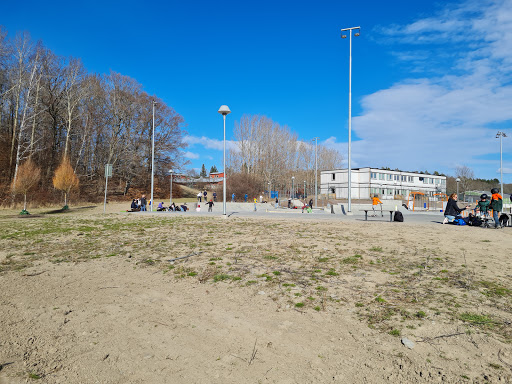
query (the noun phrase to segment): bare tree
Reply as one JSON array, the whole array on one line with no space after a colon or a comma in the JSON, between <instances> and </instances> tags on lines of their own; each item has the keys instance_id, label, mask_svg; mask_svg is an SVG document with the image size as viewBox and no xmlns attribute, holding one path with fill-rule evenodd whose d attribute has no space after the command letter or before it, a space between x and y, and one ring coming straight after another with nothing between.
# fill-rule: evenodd
<instances>
[{"instance_id":1,"label":"bare tree","mask_svg":"<svg viewBox=\"0 0 512 384\"><path fill-rule=\"evenodd\" d=\"M80 59L70 58L68 63L64 70L65 81L64 82L64 100L66 111L65 117L66 125L66 139L64 147L64 157L68 157L69 144L73 123L79 116L79 106L86 95L87 88L81 85L85 76L85 70Z\"/></svg>"},{"instance_id":2,"label":"bare tree","mask_svg":"<svg viewBox=\"0 0 512 384\"><path fill-rule=\"evenodd\" d=\"M471 185L474 178L474 173L472 169L464 165L462 166L457 166L456 169L456 177L460 179L461 192L464 193L468 190L469 190Z\"/></svg>"},{"instance_id":3,"label":"bare tree","mask_svg":"<svg viewBox=\"0 0 512 384\"><path fill-rule=\"evenodd\" d=\"M25 137L27 124L28 118L29 120L28 114L32 112L30 108L31 94L37 81L36 79L40 64L39 59L41 57L38 49L31 61L32 68L30 70L30 76L23 97L20 97L20 104L23 105L23 112L21 117L19 129L18 130L16 158L13 182L15 184L20 163L24 158L28 150L30 149L23 145L26 143Z\"/></svg>"}]
</instances>

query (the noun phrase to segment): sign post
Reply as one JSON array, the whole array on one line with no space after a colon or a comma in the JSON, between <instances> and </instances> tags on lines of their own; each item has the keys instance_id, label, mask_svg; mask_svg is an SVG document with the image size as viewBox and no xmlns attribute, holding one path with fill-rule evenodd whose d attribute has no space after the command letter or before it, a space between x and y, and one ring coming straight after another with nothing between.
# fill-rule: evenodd
<instances>
[{"instance_id":1,"label":"sign post","mask_svg":"<svg viewBox=\"0 0 512 384\"><path fill-rule=\"evenodd\" d=\"M112 177L112 164L106 164L105 167L105 175L106 181L105 188L104 207L104 214L106 211L106 204L107 196L108 178L111 177Z\"/></svg>"}]
</instances>

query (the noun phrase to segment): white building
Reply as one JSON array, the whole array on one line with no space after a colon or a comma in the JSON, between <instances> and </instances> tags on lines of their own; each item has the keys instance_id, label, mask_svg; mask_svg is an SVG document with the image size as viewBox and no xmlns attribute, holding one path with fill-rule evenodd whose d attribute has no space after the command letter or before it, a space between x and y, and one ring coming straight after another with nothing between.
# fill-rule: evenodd
<instances>
[{"instance_id":1,"label":"white building","mask_svg":"<svg viewBox=\"0 0 512 384\"><path fill-rule=\"evenodd\" d=\"M351 178L351 199L368 199L377 193L381 199L392 199L399 198L408 199L410 192L420 192L433 199L440 193L446 194L446 176L429 175L412 172L406 172L389 170L385 170L374 168L358 168L352 169ZM348 198L348 174L347 169L340 169L338 170L322 171L320 177L320 193L325 194L335 194L337 199L344 199Z\"/></svg>"}]
</instances>

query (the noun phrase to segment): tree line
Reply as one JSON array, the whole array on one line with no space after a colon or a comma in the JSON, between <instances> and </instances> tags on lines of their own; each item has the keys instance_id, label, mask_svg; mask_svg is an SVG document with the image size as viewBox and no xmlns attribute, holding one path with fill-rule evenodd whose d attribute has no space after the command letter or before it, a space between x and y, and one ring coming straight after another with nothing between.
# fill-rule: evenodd
<instances>
[{"instance_id":1,"label":"tree line","mask_svg":"<svg viewBox=\"0 0 512 384\"><path fill-rule=\"evenodd\" d=\"M88 73L79 58L58 56L40 42L33 42L28 33L19 33L13 38L8 38L7 33L0 28L0 194L3 202L12 200L11 187L16 185L21 165L30 160L35 168L41 169L38 185L41 195L52 189L56 169L66 159L81 182L83 190L97 196L104 186L104 164L112 164L117 185L126 193L132 186L147 186L150 180L153 107L155 122L155 174L164 177L168 169L181 167L184 161L178 150L186 146L183 141L183 118L161 100L143 91L141 84L129 77L112 71L108 74Z\"/></svg>"},{"instance_id":2,"label":"tree line","mask_svg":"<svg viewBox=\"0 0 512 384\"><path fill-rule=\"evenodd\" d=\"M313 186L315 182L315 150L318 167L318 179L322 170L341 168L343 157L338 151L312 141L303 141L286 126L282 126L266 116L254 115L244 115L239 121L235 122L234 131L234 138L235 148L230 150L228 156L228 170L231 174L236 173L249 175L251 180L259 184L264 191L270 182L272 189L284 190L290 187L291 177L295 177L298 187L305 180L308 186Z\"/></svg>"}]
</instances>

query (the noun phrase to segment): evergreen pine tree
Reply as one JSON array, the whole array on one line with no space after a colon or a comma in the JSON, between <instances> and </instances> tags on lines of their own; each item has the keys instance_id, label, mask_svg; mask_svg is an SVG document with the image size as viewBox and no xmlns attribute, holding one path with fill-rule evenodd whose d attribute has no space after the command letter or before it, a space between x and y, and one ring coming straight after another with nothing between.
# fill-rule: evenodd
<instances>
[{"instance_id":1,"label":"evergreen pine tree","mask_svg":"<svg viewBox=\"0 0 512 384\"><path fill-rule=\"evenodd\" d=\"M202 164L201 172L200 173L200 177L205 177L209 176L207 174L206 168L204 164Z\"/></svg>"},{"instance_id":2,"label":"evergreen pine tree","mask_svg":"<svg viewBox=\"0 0 512 384\"><path fill-rule=\"evenodd\" d=\"M214 173L218 172L217 167L214 165L213 165L210 170L210 174L213 173Z\"/></svg>"}]
</instances>

